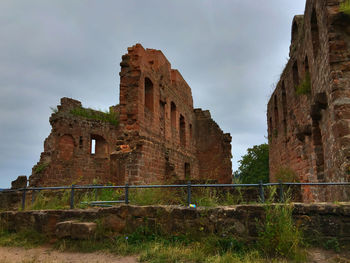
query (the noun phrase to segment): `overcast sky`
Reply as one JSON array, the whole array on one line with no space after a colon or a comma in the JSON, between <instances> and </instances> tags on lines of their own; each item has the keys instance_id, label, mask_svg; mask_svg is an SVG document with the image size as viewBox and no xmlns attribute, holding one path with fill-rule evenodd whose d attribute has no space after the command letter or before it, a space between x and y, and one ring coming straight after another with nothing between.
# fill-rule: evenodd
<instances>
[{"instance_id":1,"label":"overcast sky","mask_svg":"<svg viewBox=\"0 0 350 263\"><path fill-rule=\"evenodd\" d=\"M21 0L0 0L0 187L9 187L12 180L21 174L30 175L32 166L39 160L44 140L50 133L49 119L51 112L50 108L58 104L61 97L70 97L82 101L83 106L104 109L119 102L119 75L121 56L127 52L128 47L140 42L145 48L161 49L174 68L178 69L192 89L195 108L210 109L211 115L224 131L232 134L233 170L237 169L239 160L248 147L266 142L267 129L266 120L266 103L288 58L291 24L294 15L303 13L306 0L119 0Z\"/></svg>"}]
</instances>

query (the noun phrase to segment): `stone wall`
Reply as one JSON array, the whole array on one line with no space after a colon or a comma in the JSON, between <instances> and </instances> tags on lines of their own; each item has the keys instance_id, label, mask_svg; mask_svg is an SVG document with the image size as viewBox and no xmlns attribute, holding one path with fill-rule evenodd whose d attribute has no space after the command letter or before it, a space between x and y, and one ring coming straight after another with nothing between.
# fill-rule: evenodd
<instances>
[{"instance_id":1,"label":"stone wall","mask_svg":"<svg viewBox=\"0 0 350 263\"><path fill-rule=\"evenodd\" d=\"M350 17L339 11L339 0L307 0L304 16L295 16L292 25L292 40L290 48L290 58L269 101L267 115L270 150L270 181L276 181L282 170L291 169L296 175L296 180L303 182L333 182L337 181L350 182L349 162L350 158L350 109L349 105L350 97ZM318 188L302 187L303 201L318 200L348 200L350 196L348 188L338 187Z\"/></svg>"},{"instance_id":2,"label":"stone wall","mask_svg":"<svg viewBox=\"0 0 350 263\"><path fill-rule=\"evenodd\" d=\"M45 186L79 184L103 183L126 184L170 183L179 180L213 180L224 183L230 183L232 179L231 156L231 138L229 134L224 134L215 122L211 119L209 111L194 110L191 89L178 71L172 68L169 62L160 50L144 49L139 43L128 49L128 53L122 57L120 77L120 104L111 108L118 116L119 125L116 126L104 121L74 115L71 110L78 109L83 109L80 102L72 99L62 98L57 112L52 114L50 120L52 131L49 137L45 140L44 149L39 162L33 169L33 173L30 179L30 186ZM92 141L96 142L95 153L92 152Z\"/></svg>"},{"instance_id":3,"label":"stone wall","mask_svg":"<svg viewBox=\"0 0 350 263\"><path fill-rule=\"evenodd\" d=\"M67 98L62 98L57 111L52 114L50 121L52 128L51 135L45 140L44 147L44 151L41 155L40 160L33 168L30 178L30 186L49 186L79 184L90 184L94 181L101 183L116 182L115 174L111 174L110 161L110 154L114 149L117 139L120 134L118 127L108 122L96 119L87 118L83 116L72 114L72 110L77 109L82 109L81 102ZM93 141L96 143L94 148Z\"/></svg>"},{"instance_id":4,"label":"stone wall","mask_svg":"<svg viewBox=\"0 0 350 263\"><path fill-rule=\"evenodd\" d=\"M264 205L242 205L230 207L202 208L194 209L176 206L140 206L123 205L112 208L77 210L58 210L14 212L0 212L0 226L4 229L15 231L32 228L51 236L55 236L57 224L64 221L91 222L100 222L104 228L112 231L116 234L127 234L143 226L169 234L191 233L195 235L205 235L209 233L220 235L231 235L249 240L256 240L258 233L257 228L258 222L264 222ZM322 204L300 204L294 204L293 216L296 224L302 227L308 238L312 237L320 241L335 238L341 243L350 243L350 205Z\"/></svg>"}]
</instances>

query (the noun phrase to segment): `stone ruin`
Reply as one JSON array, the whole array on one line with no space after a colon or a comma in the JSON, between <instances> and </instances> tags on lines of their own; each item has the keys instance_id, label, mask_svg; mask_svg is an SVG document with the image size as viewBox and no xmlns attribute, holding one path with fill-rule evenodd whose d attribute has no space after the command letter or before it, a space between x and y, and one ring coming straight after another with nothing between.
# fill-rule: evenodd
<instances>
[{"instance_id":1,"label":"stone ruin","mask_svg":"<svg viewBox=\"0 0 350 263\"><path fill-rule=\"evenodd\" d=\"M40 160L33 168L29 181L30 186L54 186L75 184L110 183L121 185L126 183L135 184L168 183L187 180L210 180L220 183L232 183L231 150L231 135L224 133L212 119L209 112L193 108L191 89L178 71L171 68L170 63L160 50L144 49L139 43L128 49L128 53L122 56L120 79L120 104L111 107L108 113L83 108L81 102L68 98L62 98L60 104L50 118L52 130L44 144L44 151L41 155Z\"/></svg>"},{"instance_id":2,"label":"stone ruin","mask_svg":"<svg viewBox=\"0 0 350 263\"><path fill-rule=\"evenodd\" d=\"M304 15L295 16L292 25L292 39L290 47L290 57L282 73L279 81L268 103L267 110L268 134L270 149L270 181L277 181L286 174L293 175L296 181L305 182L350 182L350 16L340 11L340 0L307 0ZM303 201L324 201L339 200L350 197L350 187L305 187L301 189Z\"/></svg>"}]
</instances>

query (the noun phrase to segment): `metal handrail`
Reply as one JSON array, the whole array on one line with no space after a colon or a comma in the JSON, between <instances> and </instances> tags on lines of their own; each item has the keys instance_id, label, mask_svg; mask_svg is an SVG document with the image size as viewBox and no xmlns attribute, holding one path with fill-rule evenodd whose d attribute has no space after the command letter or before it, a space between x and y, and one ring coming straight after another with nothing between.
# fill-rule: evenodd
<instances>
[{"instance_id":1,"label":"metal handrail","mask_svg":"<svg viewBox=\"0 0 350 263\"><path fill-rule=\"evenodd\" d=\"M64 190L71 189L70 204L70 208L73 209L74 207L74 191L84 189L125 189L125 201L109 201L112 203L118 203L125 202L125 204L129 204L129 189L146 188L187 188L187 202L189 206L191 203L191 188L212 187L222 188L227 187L231 188L248 187L259 187L260 202L264 202L265 199L264 194L264 187L271 186L279 186L279 191L280 201L283 202L284 198L283 186L321 186L350 185L350 182L320 182L314 183L310 182L306 183L290 182L266 183L261 182L257 184L192 184L189 180L187 184L159 185L116 185L118 186L110 185L77 185L65 186L43 187L31 187L15 189L2 189L1 193L23 191L22 196L22 209L24 210L25 206L26 194L27 191L56 190ZM32 195L32 203L34 199ZM102 202L108 202L107 200Z\"/></svg>"}]
</instances>

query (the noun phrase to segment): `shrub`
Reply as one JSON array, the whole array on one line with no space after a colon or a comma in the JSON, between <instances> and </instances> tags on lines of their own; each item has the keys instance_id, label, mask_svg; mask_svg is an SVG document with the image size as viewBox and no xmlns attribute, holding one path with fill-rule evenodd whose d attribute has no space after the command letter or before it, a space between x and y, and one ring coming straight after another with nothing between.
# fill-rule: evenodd
<instances>
[{"instance_id":1,"label":"shrub","mask_svg":"<svg viewBox=\"0 0 350 263\"><path fill-rule=\"evenodd\" d=\"M37 164L34 169L34 173L40 173L42 172L48 167L49 163L39 163L41 164Z\"/></svg>"},{"instance_id":2,"label":"shrub","mask_svg":"<svg viewBox=\"0 0 350 263\"><path fill-rule=\"evenodd\" d=\"M282 167L279 168L275 175L275 177L277 181L286 182L297 182L299 181L297 175L294 170L290 169L292 168L282 166Z\"/></svg>"},{"instance_id":3,"label":"shrub","mask_svg":"<svg viewBox=\"0 0 350 263\"><path fill-rule=\"evenodd\" d=\"M310 74L307 72L303 80L300 84L295 87L295 91L297 95L301 95L310 94L311 92L311 83Z\"/></svg>"},{"instance_id":4,"label":"shrub","mask_svg":"<svg viewBox=\"0 0 350 263\"><path fill-rule=\"evenodd\" d=\"M281 205L272 205L271 203L265 206L265 221L258 226L259 234L257 244L258 248L265 256L272 257L281 257L290 258L296 260L301 259L305 256L302 252L301 246L303 245L302 231L296 226L294 224L292 216L293 208L292 204L287 203L287 202Z\"/></svg>"},{"instance_id":5,"label":"shrub","mask_svg":"<svg viewBox=\"0 0 350 263\"><path fill-rule=\"evenodd\" d=\"M79 107L70 111L71 114L77 116L83 117L88 119L104 121L104 122L108 122L114 126L118 126L119 124L119 117L117 113L113 111L106 111L104 112L95 110L90 108L85 108Z\"/></svg>"},{"instance_id":6,"label":"shrub","mask_svg":"<svg viewBox=\"0 0 350 263\"><path fill-rule=\"evenodd\" d=\"M339 9L342 12L348 15L350 15L350 0L346 0L340 4Z\"/></svg>"}]
</instances>

